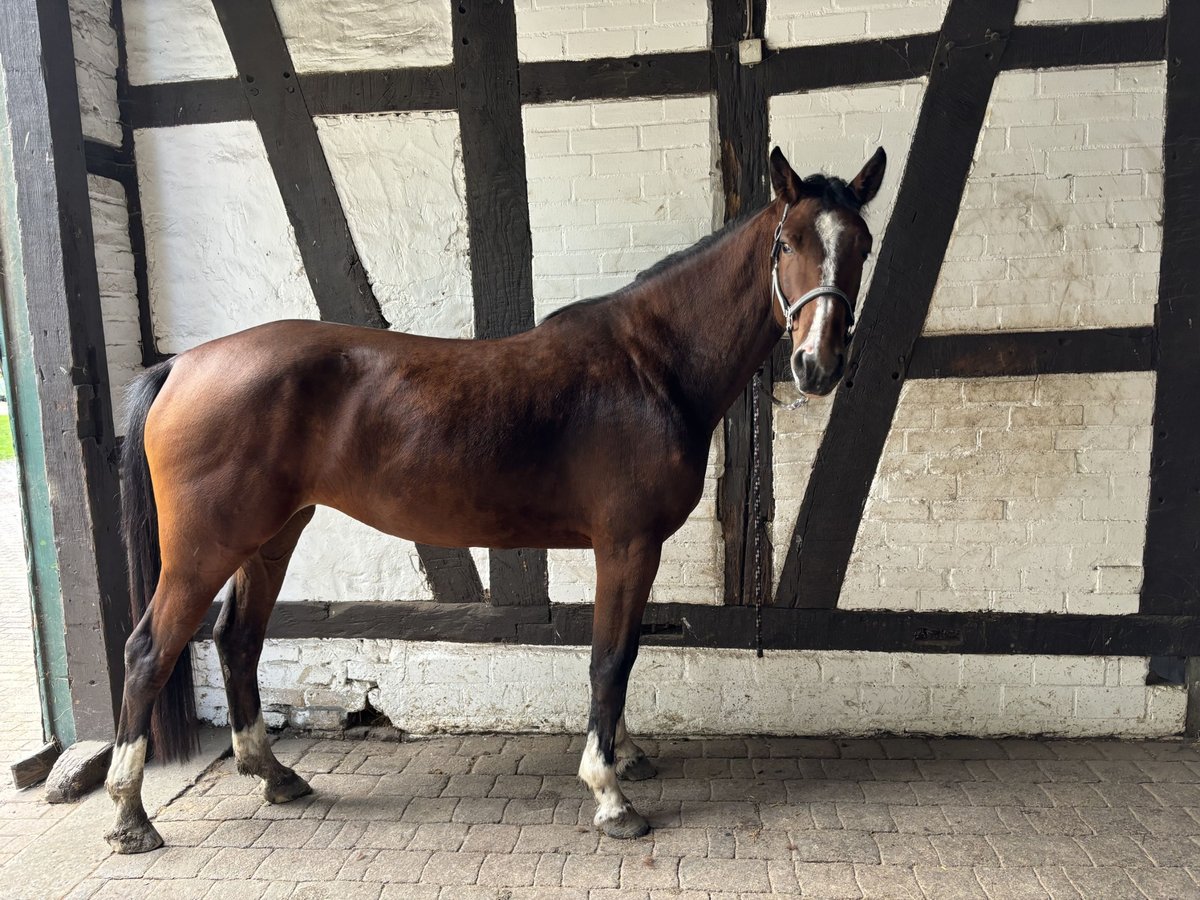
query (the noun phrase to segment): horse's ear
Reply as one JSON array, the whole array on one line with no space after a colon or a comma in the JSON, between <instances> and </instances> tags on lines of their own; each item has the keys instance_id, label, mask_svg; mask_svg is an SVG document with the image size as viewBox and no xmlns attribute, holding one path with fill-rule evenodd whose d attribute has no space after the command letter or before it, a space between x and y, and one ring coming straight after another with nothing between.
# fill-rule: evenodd
<instances>
[{"instance_id":1,"label":"horse's ear","mask_svg":"<svg viewBox=\"0 0 1200 900\"><path fill-rule=\"evenodd\" d=\"M850 186L862 206L867 205L876 195L881 184L886 167L887 158L883 148L879 147L853 180Z\"/></svg>"},{"instance_id":2,"label":"horse's ear","mask_svg":"<svg viewBox=\"0 0 1200 900\"><path fill-rule=\"evenodd\" d=\"M775 194L789 204L795 204L800 196L800 180L777 145L772 151L770 156L771 170L771 179Z\"/></svg>"}]
</instances>

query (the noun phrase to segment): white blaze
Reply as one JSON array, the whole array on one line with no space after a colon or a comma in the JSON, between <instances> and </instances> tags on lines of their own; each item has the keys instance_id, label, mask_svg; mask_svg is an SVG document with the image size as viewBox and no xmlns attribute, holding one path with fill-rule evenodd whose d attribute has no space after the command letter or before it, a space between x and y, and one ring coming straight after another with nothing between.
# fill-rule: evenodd
<instances>
[{"instance_id":1,"label":"white blaze","mask_svg":"<svg viewBox=\"0 0 1200 900\"><path fill-rule=\"evenodd\" d=\"M825 211L818 215L815 222L815 230L821 242L824 254L821 270L821 285L826 286L836 285L837 265L840 254L840 243L844 228L839 218L832 211ZM812 351L820 340L832 306L832 297L822 296L814 300L815 306L814 315L807 333L801 345L806 351Z\"/></svg>"}]
</instances>

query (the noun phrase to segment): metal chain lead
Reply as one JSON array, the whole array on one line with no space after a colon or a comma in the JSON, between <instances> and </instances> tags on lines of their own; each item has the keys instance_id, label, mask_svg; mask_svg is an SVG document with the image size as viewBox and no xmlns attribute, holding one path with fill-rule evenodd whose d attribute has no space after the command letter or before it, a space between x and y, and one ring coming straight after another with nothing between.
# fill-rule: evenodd
<instances>
[{"instance_id":1,"label":"metal chain lead","mask_svg":"<svg viewBox=\"0 0 1200 900\"><path fill-rule=\"evenodd\" d=\"M752 404L752 479L751 483L753 540L754 544L754 565L753 586L755 605L755 649L758 658L763 658L762 620L763 577L761 535L762 526L761 505L761 484L759 422L759 402L763 388L760 368L755 373L753 379Z\"/></svg>"}]
</instances>

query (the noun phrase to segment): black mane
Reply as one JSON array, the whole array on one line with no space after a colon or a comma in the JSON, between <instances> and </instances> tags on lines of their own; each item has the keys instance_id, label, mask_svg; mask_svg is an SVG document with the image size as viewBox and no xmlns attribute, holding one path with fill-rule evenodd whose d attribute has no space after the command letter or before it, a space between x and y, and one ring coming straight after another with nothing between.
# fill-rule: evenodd
<instances>
[{"instance_id":1,"label":"black mane","mask_svg":"<svg viewBox=\"0 0 1200 900\"><path fill-rule=\"evenodd\" d=\"M597 297L582 299L566 304L547 314L542 320L544 322L567 311L604 302L633 286L667 271L702 252L716 243L746 220L736 219L728 222L720 229L699 239L695 244L670 254L637 274L630 284L615 291ZM801 190L805 199L817 199L824 210L842 207L857 211L862 207L861 202L848 183L839 178L818 173L810 176L802 182Z\"/></svg>"}]
</instances>

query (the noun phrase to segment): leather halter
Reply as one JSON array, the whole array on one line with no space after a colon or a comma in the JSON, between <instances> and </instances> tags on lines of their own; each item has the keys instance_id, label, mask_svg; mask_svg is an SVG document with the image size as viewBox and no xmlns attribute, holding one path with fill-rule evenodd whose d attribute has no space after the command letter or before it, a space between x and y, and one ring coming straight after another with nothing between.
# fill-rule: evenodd
<instances>
[{"instance_id":1,"label":"leather halter","mask_svg":"<svg viewBox=\"0 0 1200 900\"><path fill-rule=\"evenodd\" d=\"M790 210L790 204L785 204L783 215L775 231L771 252L772 266L772 286L773 292L779 303L784 317L784 333L790 333L795 318L806 305L821 297L833 297L841 301L845 308L846 318L846 341L852 338L851 330L855 321L854 308L850 300L842 290L831 284L821 284L789 303L781 288L778 269L782 245L782 231Z\"/></svg>"}]
</instances>

